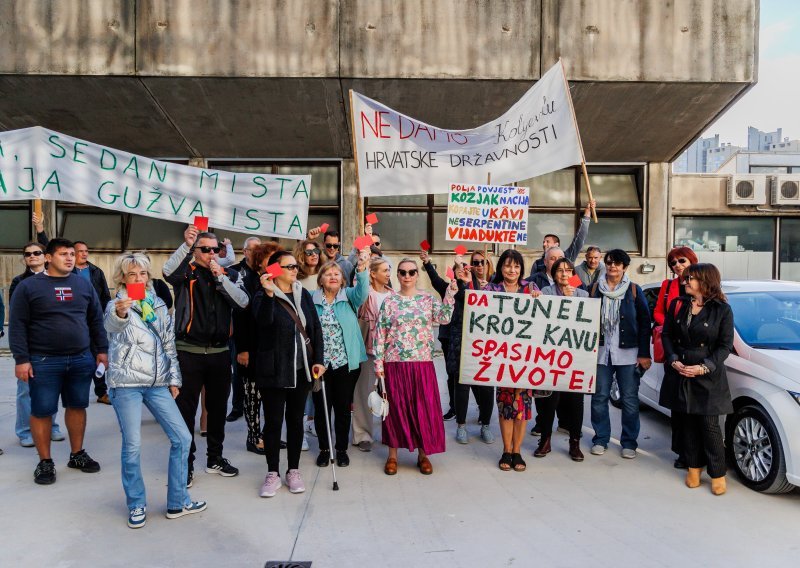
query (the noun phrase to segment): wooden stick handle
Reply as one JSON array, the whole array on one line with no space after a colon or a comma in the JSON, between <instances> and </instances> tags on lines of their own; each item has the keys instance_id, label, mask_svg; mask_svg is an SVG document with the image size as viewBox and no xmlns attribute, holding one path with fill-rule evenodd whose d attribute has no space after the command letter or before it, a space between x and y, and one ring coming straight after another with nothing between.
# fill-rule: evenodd
<instances>
[{"instance_id":1,"label":"wooden stick handle","mask_svg":"<svg viewBox=\"0 0 800 568\"><path fill-rule=\"evenodd\" d=\"M38 215L40 218L42 215L42 200L40 199L34 199L34 213Z\"/></svg>"},{"instance_id":2,"label":"wooden stick handle","mask_svg":"<svg viewBox=\"0 0 800 568\"><path fill-rule=\"evenodd\" d=\"M583 176L585 182L588 195L590 201L594 201L593 197L590 184L587 170L585 161L581 163ZM598 220L594 206L591 209L592 217L595 223L598 223Z\"/></svg>"}]
</instances>

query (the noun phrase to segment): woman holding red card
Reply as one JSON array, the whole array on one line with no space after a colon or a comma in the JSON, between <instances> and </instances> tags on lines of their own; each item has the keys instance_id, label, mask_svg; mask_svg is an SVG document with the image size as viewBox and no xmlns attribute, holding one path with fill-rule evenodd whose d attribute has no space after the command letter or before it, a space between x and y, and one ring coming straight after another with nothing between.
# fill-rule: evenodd
<instances>
[{"instance_id":1,"label":"woman holding red card","mask_svg":"<svg viewBox=\"0 0 800 568\"><path fill-rule=\"evenodd\" d=\"M150 259L143 253L124 253L116 260L113 275L118 291L115 299L108 303L103 322L109 337L109 368L106 376L109 388L109 398L118 418L122 434L122 482L129 510L128 527L139 528L146 524L146 496L140 463L142 405L146 406L164 430L170 441L167 505L167 518L175 518L204 510L207 503L191 501L186 484L188 473L188 458L191 441L190 433L174 401L182 384L175 343L174 325L165 304L152 290Z\"/></svg>"},{"instance_id":2,"label":"woman holding red card","mask_svg":"<svg viewBox=\"0 0 800 568\"><path fill-rule=\"evenodd\" d=\"M521 443L524 438L527 421L532 417L532 403L534 395L532 389L518 389L498 387L496 395L503 446L503 451L498 467L504 471L514 470L520 472L526 470L526 464L521 455ZM528 282L521 277L525 273L523 256L517 251L509 249L503 252L498 261L494 278L483 290L511 293L526 293L536 297L542 293L536 285Z\"/></svg>"}]
</instances>

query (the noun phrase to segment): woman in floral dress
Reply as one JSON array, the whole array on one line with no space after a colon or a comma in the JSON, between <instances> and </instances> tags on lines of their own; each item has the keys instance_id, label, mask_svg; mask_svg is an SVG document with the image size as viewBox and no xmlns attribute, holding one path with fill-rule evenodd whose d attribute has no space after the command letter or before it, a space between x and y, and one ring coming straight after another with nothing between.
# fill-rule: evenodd
<instances>
[{"instance_id":1,"label":"woman in floral dress","mask_svg":"<svg viewBox=\"0 0 800 568\"><path fill-rule=\"evenodd\" d=\"M457 284L452 281L442 303L430 294L417 290L418 268L415 261L405 258L398 266L399 293L387 297L382 304L374 341L375 371L377 376L384 377L390 412L382 424L382 442L389 447L389 455L384 470L387 475L397 474L397 451L400 446L412 451L418 448L417 466L422 474L428 475L434 472L428 455L445 452L445 438L438 384L432 358L433 342L433 323L446 324L451 319Z\"/></svg>"}]
</instances>

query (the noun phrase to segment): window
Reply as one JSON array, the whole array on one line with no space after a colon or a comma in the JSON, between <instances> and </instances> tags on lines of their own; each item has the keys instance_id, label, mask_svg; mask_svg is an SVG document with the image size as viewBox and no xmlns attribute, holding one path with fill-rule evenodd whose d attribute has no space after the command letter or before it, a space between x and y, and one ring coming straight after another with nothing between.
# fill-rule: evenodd
<instances>
[{"instance_id":1,"label":"window","mask_svg":"<svg viewBox=\"0 0 800 568\"><path fill-rule=\"evenodd\" d=\"M591 223L586 245L597 244L604 249L619 248L636 253L641 252L644 174L643 168L636 166L593 166L588 168L593 195L602 206L598 224ZM422 240L428 240L436 252L448 251L460 244L473 248L480 247L479 243L459 243L445 239L445 224L447 207L447 194L373 197L365 199L366 213L377 213L381 219L380 231L384 250L417 251ZM520 181L516 185L530 187L531 201L529 217L528 248L538 249L545 234L557 234L565 247L569 245L577 229L588 199L580 168L571 168Z\"/></svg>"},{"instance_id":2,"label":"window","mask_svg":"<svg viewBox=\"0 0 800 568\"><path fill-rule=\"evenodd\" d=\"M0 250L19 252L25 244L34 238L33 229L31 219L32 209L30 201L10 201L0 203Z\"/></svg>"},{"instance_id":3,"label":"window","mask_svg":"<svg viewBox=\"0 0 800 568\"><path fill-rule=\"evenodd\" d=\"M789 168L785 166L749 166L749 173L754 174L784 174L789 173Z\"/></svg>"},{"instance_id":4,"label":"window","mask_svg":"<svg viewBox=\"0 0 800 568\"><path fill-rule=\"evenodd\" d=\"M784 218L780 220L780 251L779 278L785 280L800 281L800 219L794 218L792 219Z\"/></svg>"},{"instance_id":5,"label":"window","mask_svg":"<svg viewBox=\"0 0 800 568\"><path fill-rule=\"evenodd\" d=\"M700 261L715 264L720 270L724 279L769 279L773 277L775 219L760 217L677 217L675 221L674 246L687 246L696 252Z\"/></svg>"}]
</instances>

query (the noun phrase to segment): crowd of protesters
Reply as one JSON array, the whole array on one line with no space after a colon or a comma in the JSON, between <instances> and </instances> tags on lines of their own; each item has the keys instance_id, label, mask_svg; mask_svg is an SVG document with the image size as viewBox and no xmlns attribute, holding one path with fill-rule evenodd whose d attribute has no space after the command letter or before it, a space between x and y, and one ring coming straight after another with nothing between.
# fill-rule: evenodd
<instances>
[{"instance_id":1,"label":"crowd of protesters","mask_svg":"<svg viewBox=\"0 0 800 568\"><path fill-rule=\"evenodd\" d=\"M580 446L585 398L581 393L464 385L459 382L465 296L472 290L599 299L601 316L595 392L591 396L592 454L603 455L610 442L609 397L615 381L621 396L621 458L635 459L639 432L638 388L641 376L651 365L651 340L658 361L666 364L660 403L672 411L674 467L687 468L686 486L698 487L702 468L706 466L715 495L725 493L725 460L717 416L732 411L723 362L732 349L733 321L715 266L699 263L691 249L676 246L667 258L674 277L663 282L652 321L643 291L627 274L632 259L623 250L587 246L584 261L575 265L590 229L591 201L572 244L563 250L557 235L545 235L542 255L527 274L523 256L516 249L503 250L495 264L485 249L456 257L449 279L442 278L425 250L416 259L402 258L395 270L382 252L380 235L366 225L372 244L343 255L339 232L315 228L291 250L255 237L245 239L239 264L230 242L189 225L180 246L163 265L164 281L156 278L146 252L125 252L114 262L111 291L103 271L90 262L87 243L46 237L41 217L33 216L38 240L22 247L25 269L10 285L9 337L18 381L16 433L22 446L35 446L40 458L33 475L38 485L57 481L50 443L66 439L56 419L60 397L71 451L67 466L88 473L100 472L100 466L83 446L91 384L98 402L113 406L121 431L121 477L132 529L146 524L147 502L140 462L142 406L147 407L169 438L167 518L176 518L204 510L208 504L189 497L195 474L195 420L202 406L201 430L206 439L206 473L234 478L240 471L223 456L226 423L246 417L246 450L266 458L266 474L258 495L273 498L285 483L292 494L305 491L299 460L311 434L318 439L317 467L350 465L349 446L368 453L374 445L374 391L391 406L381 422L381 442L389 449L383 472L395 476L400 468L399 448L417 452L416 466L423 475L434 473L430 456L446 451L445 421L456 420L455 442L468 444L467 415L470 391L479 409L480 441L495 443L491 425L496 404L502 444L498 465L502 471L524 471L523 444L536 407L536 422L531 433L540 437L532 456L543 459L552 451L554 419L569 434L568 455L577 463L585 460ZM448 407L443 412L434 362L436 325L447 372ZM434 293L422 291L421 271L425 272Z\"/></svg>"}]
</instances>

